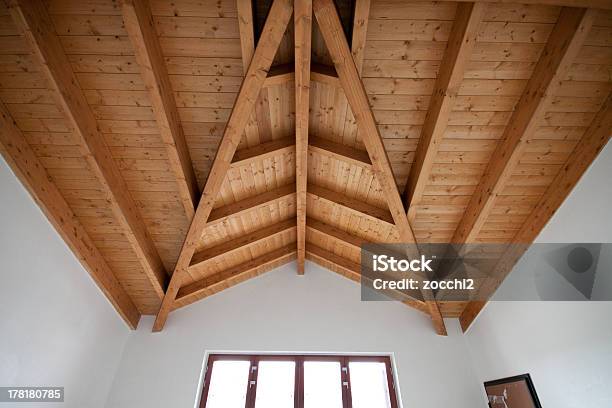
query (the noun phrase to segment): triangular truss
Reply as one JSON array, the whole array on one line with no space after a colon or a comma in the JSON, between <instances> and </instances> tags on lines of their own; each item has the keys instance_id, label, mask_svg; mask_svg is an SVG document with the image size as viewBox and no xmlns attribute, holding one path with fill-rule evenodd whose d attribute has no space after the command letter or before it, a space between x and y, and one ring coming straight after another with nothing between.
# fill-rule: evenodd
<instances>
[{"instance_id":1,"label":"triangular truss","mask_svg":"<svg viewBox=\"0 0 612 408\"><path fill-rule=\"evenodd\" d=\"M298 273L303 274L306 254L306 220L308 120L311 54L312 14L313 10L336 69L339 82L345 93L356 120L376 177L387 200L393 223L397 226L401 242L408 243L416 242L396 184L390 164L360 77L343 30L334 4L332 0L299 0L295 2L295 11L291 0L275 0L267 18L262 34L239 93L196 211L154 325L154 331L161 331L182 285L182 280L190 265L198 242L209 218L227 171L232 162L242 133L245 129L259 93L263 86L272 62L293 11L295 17L296 154L297 247ZM437 333L445 335L446 331L438 305L431 294L427 293L423 297ZM272 261L278 257L263 256L253 261L253 265ZM198 283L198 288L205 288L206 284ZM294 252L283 248L283 253Z\"/></svg>"}]
</instances>

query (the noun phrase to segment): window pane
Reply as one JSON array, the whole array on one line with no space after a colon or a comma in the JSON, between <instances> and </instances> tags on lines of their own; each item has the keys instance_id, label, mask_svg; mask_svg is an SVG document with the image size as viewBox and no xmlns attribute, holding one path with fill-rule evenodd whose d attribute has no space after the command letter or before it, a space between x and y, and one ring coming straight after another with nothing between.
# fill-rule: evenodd
<instances>
[{"instance_id":1,"label":"window pane","mask_svg":"<svg viewBox=\"0 0 612 408\"><path fill-rule=\"evenodd\" d=\"M342 391L340 362L324 362L306 361L304 364L304 408L342 408Z\"/></svg>"},{"instance_id":2,"label":"window pane","mask_svg":"<svg viewBox=\"0 0 612 408\"><path fill-rule=\"evenodd\" d=\"M247 386L250 366L250 361L215 361L213 364L209 390L206 406L206 408L245 408Z\"/></svg>"},{"instance_id":3,"label":"window pane","mask_svg":"<svg viewBox=\"0 0 612 408\"><path fill-rule=\"evenodd\" d=\"M295 363L291 361L260 361L258 367L257 388L255 404L256 408L294 408Z\"/></svg>"},{"instance_id":4,"label":"window pane","mask_svg":"<svg viewBox=\"0 0 612 408\"><path fill-rule=\"evenodd\" d=\"M349 362L349 370L351 386L352 408L390 408L391 406L387 378L386 367L385 363L379 362Z\"/></svg>"}]
</instances>

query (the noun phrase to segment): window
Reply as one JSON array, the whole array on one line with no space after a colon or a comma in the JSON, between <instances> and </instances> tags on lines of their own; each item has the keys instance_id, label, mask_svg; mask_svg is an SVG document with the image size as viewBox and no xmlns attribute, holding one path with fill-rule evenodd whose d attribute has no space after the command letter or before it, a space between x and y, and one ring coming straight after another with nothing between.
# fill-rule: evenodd
<instances>
[{"instance_id":1,"label":"window","mask_svg":"<svg viewBox=\"0 0 612 408\"><path fill-rule=\"evenodd\" d=\"M289 355L226 355L214 354L209 357L200 404L200 408L392 408L398 408L391 368L390 358L386 356L339 356Z\"/></svg>"}]
</instances>

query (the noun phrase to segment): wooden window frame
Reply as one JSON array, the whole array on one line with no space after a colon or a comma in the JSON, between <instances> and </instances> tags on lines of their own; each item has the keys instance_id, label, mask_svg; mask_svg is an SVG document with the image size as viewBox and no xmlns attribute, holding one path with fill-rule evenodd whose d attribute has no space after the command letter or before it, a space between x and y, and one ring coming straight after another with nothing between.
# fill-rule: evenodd
<instances>
[{"instance_id":1,"label":"wooden window frame","mask_svg":"<svg viewBox=\"0 0 612 408\"><path fill-rule=\"evenodd\" d=\"M341 371L341 383L343 408L352 408L349 362L381 362L385 364L391 408L399 408L391 360L390 356L380 355L373 356L363 355L335 355L269 354L209 354L205 368L204 381L200 398L199 408L205 408L208 396L213 364L217 361L250 361L245 408L254 408L257 389L258 364L262 361L290 361L295 363L295 373L294 408L303 408L304 402L303 394L304 390L304 362L311 361L330 361L340 363ZM254 383L256 387L251 387Z\"/></svg>"}]
</instances>

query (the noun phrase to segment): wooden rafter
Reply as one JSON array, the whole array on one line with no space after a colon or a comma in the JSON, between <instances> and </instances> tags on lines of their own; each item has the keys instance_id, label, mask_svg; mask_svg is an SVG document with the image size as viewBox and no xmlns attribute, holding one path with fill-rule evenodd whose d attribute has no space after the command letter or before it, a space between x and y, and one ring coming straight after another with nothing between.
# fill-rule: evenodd
<instances>
[{"instance_id":1,"label":"wooden rafter","mask_svg":"<svg viewBox=\"0 0 612 408\"><path fill-rule=\"evenodd\" d=\"M356 68L359 74L361 74L365 55L365 48L370 11L370 0L357 0L355 4L354 18L352 34L351 51Z\"/></svg>"},{"instance_id":2,"label":"wooden rafter","mask_svg":"<svg viewBox=\"0 0 612 408\"><path fill-rule=\"evenodd\" d=\"M159 298L163 297L167 279L166 271L160 257L141 216L129 192L126 184L99 129L95 118L64 51L44 2L40 0L25 1L17 0L9 7L14 23L25 37L32 51L36 55L47 78L54 91L53 95L73 126L79 142L79 147L91 170L100 183L112 210L146 275Z\"/></svg>"},{"instance_id":3,"label":"wooden rafter","mask_svg":"<svg viewBox=\"0 0 612 408\"><path fill-rule=\"evenodd\" d=\"M308 243L307 246L307 258L320 265L352 280L359 283L361 282L361 265L353 262L334 253L326 250L318 246ZM406 300L401 302L421 312L429 314L428 308L425 302L417 300Z\"/></svg>"},{"instance_id":4,"label":"wooden rafter","mask_svg":"<svg viewBox=\"0 0 612 408\"><path fill-rule=\"evenodd\" d=\"M272 225L239 237L235 239L223 242L215 246L195 252L190 264L190 268L197 267L198 265L225 254L230 254L235 251L242 249L291 230L296 228L295 220L289 219Z\"/></svg>"},{"instance_id":5,"label":"wooden rafter","mask_svg":"<svg viewBox=\"0 0 612 408\"><path fill-rule=\"evenodd\" d=\"M45 169L10 116L4 105L0 103L0 151L11 168L41 208L47 218L88 272L129 327L135 329L140 318L140 313L113 273L106 261L71 209Z\"/></svg>"},{"instance_id":6,"label":"wooden rafter","mask_svg":"<svg viewBox=\"0 0 612 408\"><path fill-rule=\"evenodd\" d=\"M268 158L279 156L283 154L293 152L295 148L295 140L292 136L287 138L277 139L251 147L237 150L232 160L232 166L238 167L248 165L255 162L260 162Z\"/></svg>"},{"instance_id":7,"label":"wooden rafter","mask_svg":"<svg viewBox=\"0 0 612 408\"><path fill-rule=\"evenodd\" d=\"M321 154L330 156L343 161L363 167L371 168L371 162L367 152L321 138L317 137L309 137L309 150Z\"/></svg>"},{"instance_id":8,"label":"wooden rafter","mask_svg":"<svg viewBox=\"0 0 612 408\"><path fill-rule=\"evenodd\" d=\"M271 65L274 57L293 11L293 2L289 0L274 0L256 49L225 129L224 135L214 160L198 206L180 253L176 267L154 324L153 330L158 331L162 329L180 288L183 275L186 273L196 246L200 239L202 231L206 224L224 180L241 137Z\"/></svg>"},{"instance_id":9,"label":"wooden rafter","mask_svg":"<svg viewBox=\"0 0 612 408\"><path fill-rule=\"evenodd\" d=\"M611 94L579 142L570 156L544 194L513 239L512 243L523 244L533 242L564 201L602 149L608 142L612 136L612 94ZM523 254L521 250L527 247L523 245L517 245L518 250L509 250L498 263L494 271L495 283L482 288L479 297L483 299L490 298L499 285L512 270ZM461 327L466 331L486 304L486 301L471 301L460 316Z\"/></svg>"},{"instance_id":10,"label":"wooden rafter","mask_svg":"<svg viewBox=\"0 0 612 408\"><path fill-rule=\"evenodd\" d=\"M297 271L300 276L304 274L306 235L307 176L308 172L307 162L308 158L308 139L309 101L312 28L312 0L295 0L294 20L295 32L295 94L296 106L295 110L296 154L296 204L297 226Z\"/></svg>"},{"instance_id":11,"label":"wooden rafter","mask_svg":"<svg viewBox=\"0 0 612 408\"><path fill-rule=\"evenodd\" d=\"M244 75L246 75L255 50L254 26L252 4L252 0L236 0L240 38L241 50ZM255 112L251 112L244 130L247 140L257 140L259 137L259 128Z\"/></svg>"},{"instance_id":12,"label":"wooden rafter","mask_svg":"<svg viewBox=\"0 0 612 408\"><path fill-rule=\"evenodd\" d=\"M230 286L238 281L243 281L246 276L255 273L258 275L280 265L292 261L295 257L295 244L293 243L280 248L257 257L251 260L187 285L181 288L178 293L176 301L182 306L189 304L201 299L206 296L208 291L214 290L219 287L224 288Z\"/></svg>"},{"instance_id":13,"label":"wooden rafter","mask_svg":"<svg viewBox=\"0 0 612 408\"><path fill-rule=\"evenodd\" d=\"M415 155L415 160L411 167L404 194L407 205L410 220L414 221L416 213L415 209L421 202L425 188L429 180L436 155L443 138L451 112L464 76L465 69L468 63L476 41L479 25L485 10L485 5L477 3L463 3L458 5L455 20L452 27L443 60L440 64L440 71L438 75Z\"/></svg>"},{"instance_id":14,"label":"wooden rafter","mask_svg":"<svg viewBox=\"0 0 612 408\"><path fill-rule=\"evenodd\" d=\"M381 221L389 224L394 225L394 221L392 216L388 210L366 203L359 199L347 196L314 184L308 184L308 194L315 200L321 199L331 203L339 205L348 209L360 216L367 217L376 221Z\"/></svg>"},{"instance_id":15,"label":"wooden rafter","mask_svg":"<svg viewBox=\"0 0 612 408\"><path fill-rule=\"evenodd\" d=\"M400 237L403 243L416 243L413 232L407 217L379 131L362 82L348 46L333 0L314 0L313 5L314 12L328 50L333 61L341 84L358 125L360 134L371 160L373 171L386 199L395 224L398 229ZM438 334L446 335L446 329L436 300L431 300L427 302L435 329Z\"/></svg>"},{"instance_id":16,"label":"wooden rafter","mask_svg":"<svg viewBox=\"0 0 612 408\"><path fill-rule=\"evenodd\" d=\"M181 125L166 66L164 62L148 0L123 0L122 9L125 26L134 48L137 61L140 67L143 79L150 96L155 116L168 157L170 167L174 174L177 182L179 196L188 220L192 220L199 195L197 181Z\"/></svg>"},{"instance_id":17,"label":"wooden rafter","mask_svg":"<svg viewBox=\"0 0 612 408\"><path fill-rule=\"evenodd\" d=\"M206 226L210 226L222 222L227 219L270 204L277 201L285 199L288 200L294 200L296 190L294 184L290 184L253 196L252 196L228 205L214 209L210 213Z\"/></svg>"},{"instance_id":18,"label":"wooden rafter","mask_svg":"<svg viewBox=\"0 0 612 408\"><path fill-rule=\"evenodd\" d=\"M581 46L587 37L595 16L595 10L564 8L561 13L529 81L513 113L502 139L495 150L455 232L451 242L456 243L466 243L474 241L492 210L496 198L511 176L527 144L533 136L560 83L565 77Z\"/></svg>"}]
</instances>

